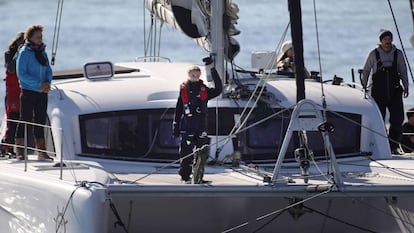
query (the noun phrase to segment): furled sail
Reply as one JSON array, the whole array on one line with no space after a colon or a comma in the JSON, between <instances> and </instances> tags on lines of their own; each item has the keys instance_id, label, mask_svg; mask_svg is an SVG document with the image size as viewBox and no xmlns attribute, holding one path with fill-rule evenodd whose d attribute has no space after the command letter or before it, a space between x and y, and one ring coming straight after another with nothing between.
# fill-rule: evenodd
<instances>
[{"instance_id":1,"label":"furled sail","mask_svg":"<svg viewBox=\"0 0 414 233\"><path fill-rule=\"evenodd\" d=\"M210 2L209 0L146 0L147 9L154 15L163 21L169 24L195 41L200 47L204 48L207 52L211 52L211 33L210 20L212 16ZM225 3L225 11L223 15L223 24L220 29L225 36L225 40L224 44L225 50L225 58L232 61L239 52L240 50L240 45L232 36L240 35L240 31L235 28L234 24L237 24L239 8L236 4L226 0Z\"/></svg>"},{"instance_id":2,"label":"furled sail","mask_svg":"<svg viewBox=\"0 0 414 233\"><path fill-rule=\"evenodd\" d=\"M174 27L177 30L184 33L184 34L193 39L196 43L210 53L210 40L208 36L209 28L209 16L207 10L201 5L199 1L195 0L147 0L146 2L147 8L151 13L160 19Z\"/></svg>"}]
</instances>

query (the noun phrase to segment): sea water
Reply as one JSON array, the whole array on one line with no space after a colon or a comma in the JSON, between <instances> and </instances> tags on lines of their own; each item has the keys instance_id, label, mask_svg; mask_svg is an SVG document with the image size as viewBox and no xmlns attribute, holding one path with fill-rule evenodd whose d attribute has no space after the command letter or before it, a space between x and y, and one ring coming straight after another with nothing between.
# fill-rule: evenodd
<instances>
[{"instance_id":1,"label":"sea water","mask_svg":"<svg viewBox=\"0 0 414 233\"><path fill-rule=\"evenodd\" d=\"M302 13L305 67L309 70L321 71L324 80L332 79L335 74L343 78L348 82L352 82L351 69L360 69L368 52L378 43L378 33L381 28L387 28L394 32L394 43L399 48L405 47L410 65L414 67L414 50L409 40L414 31L409 0L392 0L391 5L398 25L401 41L398 36L387 0L366 0L362 1L348 0L302 0ZM64 0L55 63L52 70L80 69L84 63L96 61L109 61L113 62L132 61L136 58L144 55L144 36L148 34L148 27L151 20L142 0ZM241 31L240 35L234 37L241 44L241 50L235 60L236 65L249 70L251 66L251 52L256 51L275 51L282 40L290 38L290 31L285 39L281 36L289 21L287 0L233 0L240 8L238 24L235 26ZM17 32L24 30L29 24L41 24L45 26L44 41L47 45L47 53L51 59L58 4L59 0L44 0L40 1L26 0L0 0L0 21L2 26L0 33L0 45L5 50L8 44ZM164 24L160 33L161 37L160 55L175 61L201 64L201 59L209 54L188 38L168 25ZM409 75L411 97L404 100L406 108L414 106L414 92L412 76ZM4 85L0 85L0 96L4 96ZM3 101L0 101L0 113L3 109ZM4 68L0 66L0 73L4 75ZM359 82L358 73L355 81ZM5 63L2 56L0 62Z\"/></svg>"}]
</instances>

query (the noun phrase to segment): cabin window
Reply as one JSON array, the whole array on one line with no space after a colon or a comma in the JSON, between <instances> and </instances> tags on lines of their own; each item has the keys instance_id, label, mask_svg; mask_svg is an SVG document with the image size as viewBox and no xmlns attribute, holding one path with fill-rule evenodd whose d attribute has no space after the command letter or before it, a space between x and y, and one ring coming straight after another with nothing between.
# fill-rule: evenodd
<instances>
[{"instance_id":1,"label":"cabin window","mask_svg":"<svg viewBox=\"0 0 414 233\"><path fill-rule=\"evenodd\" d=\"M132 160L171 159L178 159L178 145L176 141L172 136L171 125L172 123L173 109L166 112L159 110L137 110L135 111L126 111L108 112L82 115L79 117L81 137L82 151L81 155L86 156Z\"/></svg>"},{"instance_id":2,"label":"cabin window","mask_svg":"<svg viewBox=\"0 0 414 233\"><path fill-rule=\"evenodd\" d=\"M267 162L276 160L281 146L288 128L290 116L275 118L265 124L252 126L256 120L250 119L247 124L250 128L243 133L238 135L239 143L239 149L242 154L242 159L247 162ZM361 120L361 116L356 114L340 113L341 116L327 112L327 121L335 125L335 130L330 133L330 139L337 157L344 157L360 155L360 135L361 131L360 126ZM324 158L325 153L324 144L321 132L307 132L308 144L309 148L314 152L315 159ZM290 161L294 161L294 150L300 146L298 134L294 132L291 139L285 156L285 160Z\"/></svg>"},{"instance_id":3,"label":"cabin window","mask_svg":"<svg viewBox=\"0 0 414 233\"><path fill-rule=\"evenodd\" d=\"M81 156L88 156L114 159L164 161L173 161L179 159L179 139L172 136L172 124L174 116L174 109L163 110L155 109L109 112L83 115L79 117L81 137ZM261 124L255 125L257 115L252 114L246 124L249 128L237 134L232 141L234 150L241 152L243 160L247 162L271 162L276 160L279 151L290 120L289 113L284 115L275 117ZM335 125L335 130L329 135L337 157L352 156L359 155L360 151L359 147L361 130L358 124L362 121L360 115L352 114L342 114L344 118L328 112L328 121ZM241 109L229 108L222 108L216 116L215 109L209 109L208 115L209 121L208 134L214 136L217 130L219 135L228 135L233 127L237 118L240 114ZM324 145L320 132L308 132L309 147L314 152L316 159L324 156ZM293 152L299 145L299 140L295 132L287 149L286 160L294 160ZM216 120L219 124L216 130ZM350 119L356 123L351 122L345 118ZM279 110L274 108L274 112Z\"/></svg>"},{"instance_id":4,"label":"cabin window","mask_svg":"<svg viewBox=\"0 0 414 233\"><path fill-rule=\"evenodd\" d=\"M154 133L155 137L156 135L158 139L158 145L162 148L169 148L176 149L179 144L179 138L172 137L173 134L172 129L172 119L163 119L156 122L151 123L154 125L159 125L159 130Z\"/></svg>"},{"instance_id":5,"label":"cabin window","mask_svg":"<svg viewBox=\"0 0 414 233\"><path fill-rule=\"evenodd\" d=\"M171 161L179 159L179 138L174 138L172 132L172 124L174 117L174 109L162 110L149 109L145 110L107 112L82 115L79 117L81 137L81 156L86 156L117 159L136 160ZM230 110L225 108L223 114L219 114L218 122L220 123L219 134L228 134L233 126L234 122L233 118L226 117ZM216 117L215 110L211 109L208 114L209 118L208 134L215 134L215 127Z\"/></svg>"}]
</instances>

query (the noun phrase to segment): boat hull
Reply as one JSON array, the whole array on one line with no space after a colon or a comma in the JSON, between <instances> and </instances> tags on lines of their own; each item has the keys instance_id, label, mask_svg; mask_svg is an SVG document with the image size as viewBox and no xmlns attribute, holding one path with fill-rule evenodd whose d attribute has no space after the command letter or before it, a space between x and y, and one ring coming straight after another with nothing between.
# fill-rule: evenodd
<instances>
[{"instance_id":1,"label":"boat hull","mask_svg":"<svg viewBox=\"0 0 414 233\"><path fill-rule=\"evenodd\" d=\"M142 191L128 192L117 190L110 191L112 200L120 211L120 216L129 232L186 232L191 231L204 232L325 232L409 232L413 230L410 220L413 216L414 209L411 201L414 196L414 192L389 193L372 191L367 193L355 192L306 193L277 190L269 187L257 188L261 190L246 189L234 187L220 188L209 186L202 186L194 188L171 189L167 187L137 187ZM110 213L108 225L108 232L124 232L119 226L114 227L117 219Z\"/></svg>"},{"instance_id":2,"label":"boat hull","mask_svg":"<svg viewBox=\"0 0 414 233\"><path fill-rule=\"evenodd\" d=\"M73 232L108 232L102 222L107 210L105 199L105 190L99 186L89 185L73 182L67 182L45 175L37 174L30 171L25 172L21 169L9 170L3 169L0 173L0 220L1 232L38 233L57 232L62 233ZM93 216L98 213L97 217ZM23 162L18 162L22 165Z\"/></svg>"}]
</instances>

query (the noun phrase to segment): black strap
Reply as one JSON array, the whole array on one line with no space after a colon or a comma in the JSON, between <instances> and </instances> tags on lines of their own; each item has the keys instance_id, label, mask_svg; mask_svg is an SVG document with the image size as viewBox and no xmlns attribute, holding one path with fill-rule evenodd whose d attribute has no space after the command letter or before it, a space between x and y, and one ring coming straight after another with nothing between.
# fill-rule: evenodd
<instances>
[{"instance_id":1,"label":"black strap","mask_svg":"<svg viewBox=\"0 0 414 233\"><path fill-rule=\"evenodd\" d=\"M375 49L375 51L377 62L377 70L378 70L383 67L383 64L380 58L380 57L379 53L377 49ZM394 54L392 66L393 68L397 68L397 64L398 50L397 48L394 52Z\"/></svg>"},{"instance_id":2,"label":"black strap","mask_svg":"<svg viewBox=\"0 0 414 233\"><path fill-rule=\"evenodd\" d=\"M111 200L110 198L109 200L109 204L111 209L117 220L114 224L115 229L117 226L121 226L125 233L128 233L128 230L127 230L125 225L121 219L121 218L115 206Z\"/></svg>"},{"instance_id":3,"label":"black strap","mask_svg":"<svg viewBox=\"0 0 414 233\"><path fill-rule=\"evenodd\" d=\"M375 49L375 51L377 62L377 71L381 69L383 66L383 64L380 58L380 57L379 53L377 49Z\"/></svg>"},{"instance_id":4,"label":"black strap","mask_svg":"<svg viewBox=\"0 0 414 233\"><path fill-rule=\"evenodd\" d=\"M398 52L397 54L398 49L397 48L394 52L393 62L392 67L396 69L394 70L397 70L397 58Z\"/></svg>"}]
</instances>

